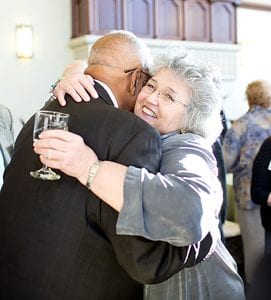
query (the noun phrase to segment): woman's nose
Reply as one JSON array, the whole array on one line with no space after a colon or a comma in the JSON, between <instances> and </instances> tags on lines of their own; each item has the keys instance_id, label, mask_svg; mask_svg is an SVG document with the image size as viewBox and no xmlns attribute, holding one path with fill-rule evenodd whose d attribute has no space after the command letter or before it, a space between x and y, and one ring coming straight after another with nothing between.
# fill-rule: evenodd
<instances>
[{"instance_id":1,"label":"woman's nose","mask_svg":"<svg viewBox=\"0 0 271 300\"><path fill-rule=\"evenodd\" d=\"M146 97L149 102L155 105L158 105L159 103L160 92L159 90L155 90L154 92L150 94Z\"/></svg>"}]
</instances>

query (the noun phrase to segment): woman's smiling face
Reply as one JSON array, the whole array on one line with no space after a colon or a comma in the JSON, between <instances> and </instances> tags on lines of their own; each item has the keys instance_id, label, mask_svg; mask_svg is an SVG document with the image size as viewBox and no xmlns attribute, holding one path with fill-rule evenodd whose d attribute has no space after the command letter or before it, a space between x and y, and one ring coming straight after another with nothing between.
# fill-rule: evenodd
<instances>
[{"instance_id":1,"label":"woman's smiling face","mask_svg":"<svg viewBox=\"0 0 271 300\"><path fill-rule=\"evenodd\" d=\"M142 89L137 98L134 110L134 113L155 128L162 134L164 134L181 129L181 123L182 115L185 113L190 100L191 91L186 83L178 78L176 74L166 69L162 69L150 79Z\"/></svg>"}]
</instances>

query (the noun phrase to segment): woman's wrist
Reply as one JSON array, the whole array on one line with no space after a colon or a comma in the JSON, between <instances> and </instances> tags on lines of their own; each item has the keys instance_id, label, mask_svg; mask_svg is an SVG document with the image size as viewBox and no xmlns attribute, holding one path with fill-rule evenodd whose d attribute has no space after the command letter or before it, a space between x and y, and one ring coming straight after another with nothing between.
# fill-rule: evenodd
<instances>
[{"instance_id":1,"label":"woman's wrist","mask_svg":"<svg viewBox=\"0 0 271 300\"><path fill-rule=\"evenodd\" d=\"M79 173L78 171L78 176L75 176L75 177L81 184L85 186L87 181L89 170L94 163L96 162L97 158L94 159L90 158L86 160L85 159L84 169Z\"/></svg>"},{"instance_id":2,"label":"woman's wrist","mask_svg":"<svg viewBox=\"0 0 271 300\"><path fill-rule=\"evenodd\" d=\"M50 90L49 92L52 100L55 100L57 98L54 92L55 90L55 89L61 80L65 78L64 77L63 75L62 77L58 78L56 82L55 82L51 85Z\"/></svg>"},{"instance_id":3,"label":"woman's wrist","mask_svg":"<svg viewBox=\"0 0 271 300\"><path fill-rule=\"evenodd\" d=\"M90 167L87 175L87 179L85 185L88 189L91 189L91 186L93 181L99 170L102 163L103 162L97 159L97 161Z\"/></svg>"},{"instance_id":4,"label":"woman's wrist","mask_svg":"<svg viewBox=\"0 0 271 300\"><path fill-rule=\"evenodd\" d=\"M81 184L85 186L89 189L91 189L91 186L93 181L99 170L102 163L102 161L98 160L98 158L96 158L96 160L93 161L92 159L87 162L84 169L81 173L77 178L77 179Z\"/></svg>"}]
</instances>

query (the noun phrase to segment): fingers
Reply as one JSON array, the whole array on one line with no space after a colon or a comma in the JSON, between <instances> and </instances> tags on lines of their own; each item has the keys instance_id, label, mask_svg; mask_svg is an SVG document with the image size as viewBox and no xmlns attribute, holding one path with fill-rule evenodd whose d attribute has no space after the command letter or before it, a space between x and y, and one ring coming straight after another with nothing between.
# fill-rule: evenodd
<instances>
[{"instance_id":1,"label":"fingers","mask_svg":"<svg viewBox=\"0 0 271 300\"><path fill-rule=\"evenodd\" d=\"M61 169L60 167L61 163L57 160L55 160L51 158L50 159L44 155L41 155L39 156L42 163L47 166L54 169Z\"/></svg>"},{"instance_id":2,"label":"fingers","mask_svg":"<svg viewBox=\"0 0 271 300\"><path fill-rule=\"evenodd\" d=\"M63 165L66 163L70 165L71 161L69 157L69 153L59 150L61 149L56 149L48 147L48 145L45 145L45 147L42 147L42 143L44 143L44 141L42 141L38 147L34 147L34 151L35 153L40 155L40 161L49 167L50 167L64 171Z\"/></svg>"},{"instance_id":3,"label":"fingers","mask_svg":"<svg viewBox=\"0 0 271 300\"><path fill-rule=\"evenodd\" d=\"M50 138L48 139L43 139L38 141L34 143L34 150L36 153L45 155L48 158L52 157L52 150L57 150L60 152L65 152L67 148L67 143L59 139L56 139Z\"/></svg>"},{"instance_id":4,"label":"fingers","mask_svg":"<svg viewBox=\"0 0 271 300\"><path fill-rule=\"evenodd\" d=\"M43 132L39 135L40 139L35 142L34 145L34 151L39 154L41 154L47 156L49 150L58 150L60 154L61 153L69 152L70 153L77 153L77 155L80 151L84 150L85 145L83 140L80 136L70 132L68 132L61 130L49 130Z\"/></svg>"},{"instance_id":5,"label":"fingers","mask_svg":"<svg viewBox=\"0 0 271 300\"><path fill-rule=\"evenodd\" d=\"M40 160L45 164L52 168L58 169L68 175L78 178L84 173L87 168L97 160L97 156L92 149L87 146L84 142L83 138L76 134L69 132L55 129L42 132L39 139L34 143L34 152L40 155Z\"/></svg>"},{"instance_id":6,"label":"fingers","mask_svg":"<svg viewBox=\"0 0 271 300\"><path fill-rule=\"evenodd\" d=\"M46 153L45 158L51 160L52 158L50 153L50 149L47 150L47 155Z\"/></svg>"},{"instance_id":7,"label":"fingers","mask_svg":"<svg viewBox=\"0 0 271 300\"><path fill-rule=\"evenodd\" d=\"M63 152L58 151L60 150L52 149L53 148L45 149L41 148L35 153L39 154L45 158L43 159L50 160L59 161L63 161Z\"/></svg>"},{"instance_id":8,"label":"fingers","mask_svg":"<svg viewBox=\"0 0 271 300\"><path fill-rule=\"evenodd\" d=\"M65 92L62 90L57 90L59 91L54 90L54 94L56 98L57 98L59 103L61 106L65 106L66 105L66 101L64 97L65 96Z\"/></svg>"},{"instance_id":9,"label":"fingers","mask_svg":"<svg viewBox=\"0 0 271 300\"><path fill-rule=\"evenodd\" d=\"M98 98L98 95L94 87L94 82L93 78L89 75L87 75L80 73L76 73L68 77L66 77L60 81L57 85L54 90L54 94L57 98L60 104L63 106L66 104L64 97L66 93L68 94L77 102L86 101L84 102L90 101L90 97L89 94L94 98Z\"/></svg>"},{"instance_id":10,"label":"fingers","mask_svg":"<svg viewBox=\"0 0 271 300\"><path fill-rule=\"evenodd\" d=\"M35 153L40 155L40 161L49 167L60 170L66 174L74 177L79 178L92 163L94 155L90 155L91 150L89 150L85 145L81 149L62 141L58 145L52 138L49 143L47 139L43 140L39 140L35 146L34 144L34 149ZM66 146L62 147L63 144L66 144Z\"/></svg>"},{"instance_id":11,"label":"fingers","mask_svg":"<svg viewBox=\"0 0 271 300\"><path fill-rule=\"evenodd\" d=\"M74 133L67 131L59 129L54 129L50 130L47 130L42 132L39 136L40 140L39 141L43 139L50 138L56 138L65 141L69 142L75 140L81 140L82 138L78 135Z\"/></svg>"},{"instance_id":12,"label":"fingers","mask_svg":"<svg viewBox=\"0 0 271 300\"><path fill-rule=\"evenodd\" d=\"M83 83L83 80L81 80L78 82L73 83L73 90L71 90L71 95L74 99L77 102L81 102L82 100L86 102L88 102L90 100L90 96L89 95L86 91L85 88L85 83Z\"/></svg>"},{"instance_id":13,"label":"fingers","mask_svg":"<svg viewBox=\"0 0 271 300\"><path fill-rule=\"evenodd\" d=\"M77 92L78 89L83 89L79 83L71 81L70 79L64 79L58 83L54 90L54 93L57 98L60 99L66 103L64 96L66 93L70 95L76 102L78 102L82 101L82 99L80 95Z\"/></svg>"},{"instance_id":14,"label":"fingers","mask_svg":"<svg viewBox=\"0 0 271 300\"><path fill-rule=\"evenodd\" d=\"M86 102L90 101L90 97L89 94L94 98L98 98L98 95L94 87L94 82L93 78L89 75L79 74L77 74L67 82L65 88L69 94L73 97L76 102L81 102L82 100Z\"/></svg>"},{"instance_id":15,"label":"fingers","mask_svg":"<svg viewBox=\"0 0 271 300\"><path fill-rule=\"evenodd\" d=\"M84 75L84 77L80 78L80 82L82 85L88 92L91 96L91 97L96 98L98 98L98 93L97 93L95 88L94 87L94 82L93 78L89 75ZM89 100L85 100L85 97L84 99L83 97L84 101L88 101Z\"/></svg>"}]
</instances>

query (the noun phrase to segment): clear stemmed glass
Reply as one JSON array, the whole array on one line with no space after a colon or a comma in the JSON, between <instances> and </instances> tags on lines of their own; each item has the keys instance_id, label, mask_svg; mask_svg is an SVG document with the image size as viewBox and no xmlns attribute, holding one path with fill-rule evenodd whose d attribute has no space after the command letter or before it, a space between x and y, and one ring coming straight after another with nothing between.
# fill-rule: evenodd
<instances>
[{"instance_id":1,"label":"clear stemmed glass","mask_svg":"<svg viewBox=\"0 0 271 300\"><path fill-rule=\"evenodd\" d=\"M40 110L35 115L33 135L33 137L34 143L39 137L39 135L42 131L50 129L59 129L68 130L68 124L69 114L62 113L54 111L50 111ZM44 164L41 169L34 171L30 171L30 175L35 178L45 180L58 180L62 177Z\"/></svg>"}]
</instances>

